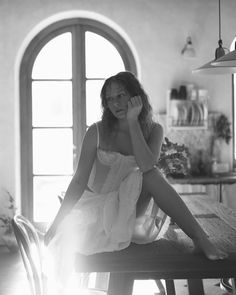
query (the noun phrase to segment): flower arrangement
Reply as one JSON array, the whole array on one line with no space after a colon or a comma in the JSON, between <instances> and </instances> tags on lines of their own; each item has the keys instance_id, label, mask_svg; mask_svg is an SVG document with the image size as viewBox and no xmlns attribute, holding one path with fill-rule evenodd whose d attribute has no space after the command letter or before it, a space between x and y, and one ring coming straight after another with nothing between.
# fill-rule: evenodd
<instances>
[{"instance_id":1,"label":"flower arrangement","mask_svg":"<svg viewBox=\"0 0 236 295\"><path fill-rule=\"evenodd\" d=\"M230 122L229 122L227 117L223 114L221 114L216 120L214 125L213 128L213 135L215 138L222 139L228 144L229 144L231 138L232 138L230 126Z\"/></svg>"},{"instance_id":2,"label":"flower arrangement","mask_svg":"<svg viewBox=\"0 0 236 295\"><path fill-rule=\"evenodd\" d=\"M223 114L222 114L215 118L215 119L213 123L213 133L211 139L210 149L210 153L212 158L217 158L217 152L219 155L220 146L218 145L222 142L220 141L225 141L228 145L232 137L230 125L231 125L227 117ZM218 152L217 150L218 148Z\"/></svg>"},{"instance_id":3,"label":"flower arrangement","mask_svg":"<svg viewBox=\"0 0 236 295\"><path fill-rule=\"evenodd\" d=\"M177 177L183 177L189 174L190 166L189 155L189 151L187 147L183 144L181 146L180 144L171 142L167 137L165 137L165 141L162 145L160 157L157 165L166 176Z\"/></svg>"}]
</instances>

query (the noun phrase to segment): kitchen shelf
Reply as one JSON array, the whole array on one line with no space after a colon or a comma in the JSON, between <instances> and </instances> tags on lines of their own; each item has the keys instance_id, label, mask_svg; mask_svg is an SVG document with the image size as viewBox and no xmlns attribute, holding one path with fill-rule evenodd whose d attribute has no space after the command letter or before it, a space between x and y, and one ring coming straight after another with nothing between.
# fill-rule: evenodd
<instances>
[{"instance_id":1,"label":"kitchen shelf","mask_svg":"<svg viewBox=\"0 0 236 295\"><path fill-rule=\"evenodd\" d=\"M170 91L168 91L167 96L167 127L170 129L182 130L191 129L207 129L208 121L208 111L207 98L202 98L194 100L184 99L170 99Z\"/></svg>"}]
</instances>

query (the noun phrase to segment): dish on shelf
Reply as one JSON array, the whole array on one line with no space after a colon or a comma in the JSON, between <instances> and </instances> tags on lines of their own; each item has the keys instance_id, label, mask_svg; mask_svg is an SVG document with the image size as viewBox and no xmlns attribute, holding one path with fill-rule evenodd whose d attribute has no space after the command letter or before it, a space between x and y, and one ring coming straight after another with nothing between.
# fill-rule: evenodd
<instances>
[{"instance_id":1,"label":"dish on shelf","mask_svg":"<svg viewBox=\"0 0 236 295\"><path fill-rule=\"evenodd\" d=\"M193 125L199 125L201 121L201 111L199 107L199 104L193 103L194 114L194 118Z\"/></svg>"},{"instance_id":2,"label":"dish on shelf","mask_svg":"<svg viewBox=\"0 0 236 295\"><path fill-rule=\"evenodd\" d=\"M206 103L202 102L201 105L201 106L203 110L203 120L206 121L207 119L208 112Z\"/></svg>"},{"instance_id":3,"label":"dish on shelf","mask_svg":"<svg viewBox=\"0 0 236 295\"><path fill-rule=\"evenodd\" d=\"M201 104L198 104L200 115L201 113L201 117L200 124L203 125L204 125L204 122L207 118L207 109L206 111L204 103L199 103Z\"/></svg>"},{"instance_id":4,"label":"dish on shelf","mask_svg":"<svg viewBox=\"0 0 236 295\"><path fill-rule=\"evenodd\" d=\"M194 121L194 109L192 104L190 104L188 108L188 112L187 121L186 123L189 125L192 125Z\"/></svg>"},{"instance_id":5,"label":"dish on shelf","mask_svg":"<svg viewBox=\"0 0 236 295\"><path fill-rule=\"evenodd\" d=\"M188 111L185 105L183 104L181 105L179 105L178 108L178 119L177 124L180 125L184 125L187 119Z\"/></svg>"},{"instance_id":6,"label":"dish on shelf","mask_svg":"<svg viewBox=\"0 0 236 295\"><path fill-rule=\"evenodd\" d=\"M187 100L175 100L171 99L173 100L169 100L168 108L169 112L168 111L169 117L168 115L169 121L169 126L180 128L185 127L185 128L192 127L206 128L207 118L208 113L207 110L207 106L206 102L201 100L202 101L196 100L197 101Z\"/></svg>"},{"instance_id":7,"label":"dish on shelf","mask_svg":"<svg viewBox=\"0 0 236 295\"><path fill-rule=\"evenodd\" d=\"M179 115L179 111L177 106L176 105L172 105L171 110L172 123L173 125L177 125Z\"/></svg>"}]
</instances>

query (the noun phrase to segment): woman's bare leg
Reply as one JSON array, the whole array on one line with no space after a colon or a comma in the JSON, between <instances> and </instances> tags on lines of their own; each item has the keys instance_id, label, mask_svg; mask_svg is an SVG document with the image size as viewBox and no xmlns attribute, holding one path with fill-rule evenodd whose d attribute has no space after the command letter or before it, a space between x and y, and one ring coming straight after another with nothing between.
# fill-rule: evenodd
<instances>
[{"instance_id":1,"label":"woman's bare leg","mask_svg":"<svg viewBox=\"0 0 236 295\"><path fill-rule=\"evenodd\" d=\"M148 206L151 199L151 195L150 194L143 185L142 188L136 207L136 216L138 217L142 215L146 212Z\"/></svg>"},{"instance_id":2,"label":"woman's bare leg","mask_svg":"<svg viewBox=\"0 0 236 295\"><path fill-rule=\"evenodd\" d=\"M176 222L179 226L193 241L205 254L208 258L213 260L218 259L222 259L228 256L227 254L219 250L211 243L206 234L200 226L187 207L181 198L171 185L167 181L162 175L158 169L153 169L143 174L143 189L153 196L154 200L160 208Z\"/></svg>"}]
</instances>

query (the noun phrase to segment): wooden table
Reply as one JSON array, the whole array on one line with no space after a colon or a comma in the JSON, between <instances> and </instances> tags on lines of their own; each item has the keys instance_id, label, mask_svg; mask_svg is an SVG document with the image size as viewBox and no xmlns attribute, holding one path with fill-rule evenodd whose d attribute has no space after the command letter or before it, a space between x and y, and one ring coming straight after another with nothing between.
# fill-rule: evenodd
<instances>
[{"instance_id":1,"label":"wooden table","mask_svg":"<svg viewBox=\"0 0 236 295\"><path fill-rule=\"evenodd\" d=\"M79 272L110 272L108 295L132 295L133 280L138 279L166 279L167 295L175 295L173 279L187 279L188 282L189 294L194 295L199 295L204 294L202 279L207 278L221 278L225 277L236 278L236 212L217 202L213 203L205 200L203 195L182 197L189 208L209 236L213 243L223 250L230 254L226 260L212 261L208 260L202 253L192 253L193 245L191 240L176 226L170 225L167 232L164 237L150 244L142 245L131 244L129 247L121 251L97 254L89 256L78 255L76 262L76 270ZM235 279L233 279L233 286L235 283Z\"/></svg>"}]
</instances>

